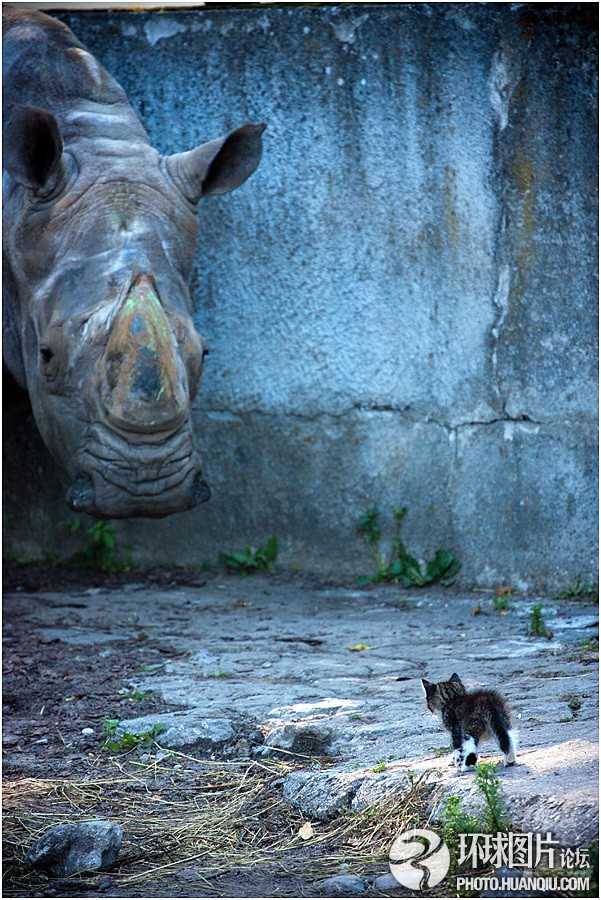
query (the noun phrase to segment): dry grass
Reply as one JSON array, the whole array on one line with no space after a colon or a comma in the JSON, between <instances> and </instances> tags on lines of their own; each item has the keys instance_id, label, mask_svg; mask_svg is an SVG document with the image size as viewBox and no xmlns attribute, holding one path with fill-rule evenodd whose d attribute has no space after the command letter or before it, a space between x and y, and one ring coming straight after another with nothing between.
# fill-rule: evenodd
<instances>
[{"instance_id":1,"label":"dry grass","mask_svg":"<svg viewBox=\"0 0 601 900\"><path fill-rule=\"evenodd\" d=\"M200 880L209 881L229 872L253 868L274 874L303 875L314 881L338 872L343 861L351 863L356 874L378 872L398 831L424 821L425 800L428 790L422 777L407 793L387 796L360 813L345 811L329 823L313 822L313 837L304 841L298 833L305 820L299 811L286 802L281 791L282 780L295 766L278 761L233 763L196 761L175 771L173 763L192 762L182 754L173 754L168 764L127 762L114 758L104 764L111 771L98 779L24 779L4 785L4 851L7 887L13 893L41 878L25 871L22 860L28 847L50 826L100 817L119 822L125 834L119 859L111 874L120 887L150 882L192 866Z\"/></svg>"}]
</instances>

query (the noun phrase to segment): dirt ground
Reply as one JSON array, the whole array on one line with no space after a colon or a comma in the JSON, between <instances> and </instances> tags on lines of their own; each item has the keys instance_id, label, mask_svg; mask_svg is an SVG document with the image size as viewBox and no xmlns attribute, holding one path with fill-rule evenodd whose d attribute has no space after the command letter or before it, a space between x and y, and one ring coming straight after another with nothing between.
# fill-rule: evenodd
<instances>
[{"instance_id":1,"label":"dirt ground","mask_svg":"<svg viewBox=\"0 0 601 900\"><path fill-rule=\"evenodd\" d=\"M457 668L469 683L501 687L520 717L522 763L502 776L512 813L529 827L553 827L565 842L588 842L597 826L596 773L598 623L595 607L585 603L515 598L505 616L492 611L492 595L438 590L406 592L390 586L363 589L290 575L238 577L219 572L159 571L110 574L10 565L4 569L4 896L225 896L240 897L319 896L319 881L333 874L359 874L365 879L365 896L413 896L406 890L377 890L373 879L387 872L387 851L400 818L372 827L371 844L361 843L369 813L342 809L339 816L321 818L284 789L294 772L309 772L317 778L350 776L359 769L418 780L404 821L423 821L432 810L433 791L451 789L467 799L471 783L454 775L439 757L449 740L424 713L419 678L443 679ZM124 824L124 842L118 862L109 872L60 880L24 869L23 850L50 825L94 817L111 818ZM186 723L190 719L227 724L232 736L225 741L164 748L160 736L121 750L107 749L109 723L140 719ZM278 729L310 725L327 733L329 743L322 754L275 753L264 749ZM535 640L526 628L533 602L543 602L550 635ZM309 820L318 838L304 843L297 833ZM205 823L210 820L218 840L209 846ZM199 833L190 838L190 819L198 813Z\"/></svg>"}]
</instances>

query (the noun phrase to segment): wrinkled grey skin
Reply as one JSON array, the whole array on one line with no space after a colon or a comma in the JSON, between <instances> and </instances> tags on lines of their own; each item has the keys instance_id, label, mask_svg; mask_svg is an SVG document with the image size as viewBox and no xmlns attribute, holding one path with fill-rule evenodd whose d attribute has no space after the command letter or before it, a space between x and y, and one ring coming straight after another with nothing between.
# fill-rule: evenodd
<instances>
[{"instance_id":1,"label":"wrinkled grey skin","mask_svg":"<svg viewBox=\"0 0 601 900\"><path fill-rule=\"evenodd\" d=\"M189 152L163 157L153 147L121 88L64 25L42 13L3 8L3 188L3 304L4 360L17 382L29 392L37 425L48 448L69 474L72 483L66 500L70 508L101 517L161 516L189 508L209 498L209 489L203 481L191 423L191 403L198 389L205 347L192 322L188 284L197 235L196 203L202 196L233 191L253 173L260 161L262 125L249 124Z\"/></svg>"}]
</instances>

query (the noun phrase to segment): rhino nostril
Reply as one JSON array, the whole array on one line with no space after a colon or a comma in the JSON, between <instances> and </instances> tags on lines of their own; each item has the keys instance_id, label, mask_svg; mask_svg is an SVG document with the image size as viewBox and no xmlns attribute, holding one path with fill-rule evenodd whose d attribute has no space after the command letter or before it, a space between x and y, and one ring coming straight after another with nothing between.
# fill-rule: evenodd
<instances>
[{"instance_id":1,"label":"rhino nostril","mask_svg":"<svg viewBox=\"0 0 601 900\"><path fill-rule=\"evenodd\" d=\"M95 501L95 491L91 479L86 475L82 475L71 485L67 493L67 505L70 510L77 512L90 512L94 509Z\"/></svg>"},{"instance_id":2,"label":"rhino nostril","mask_svg":"<svg viewBox=\"0 0 601 900\"><path fill-rule=\"evenodd\" d=\"M40 348L40 353L43 363L46 364L50 363L54 356L53 351L47 346L42 345Z\"/></svg>"},{"instance_id":3,"label":"rhino nostril","mask_svg":"<svg viewBox=\"0 0 601 900\"><path fill-rule=\"evenodd\" d=\"M209 487L199 474L196 478L192 488L192 498L195 504L198 504L206 502L210 499L211 493Z\"/></svg>"},{"instance_id":4,"label":"rhino nostril","mask_svg":"<svg viewBox=\"0 0 601 900\"><path fill-rule=\"evenodd\" d=\"M113 390L117 384L123 359L120 353L112 354L107 358L106 376L110 389Z\"/></svg>"}]
</instances>

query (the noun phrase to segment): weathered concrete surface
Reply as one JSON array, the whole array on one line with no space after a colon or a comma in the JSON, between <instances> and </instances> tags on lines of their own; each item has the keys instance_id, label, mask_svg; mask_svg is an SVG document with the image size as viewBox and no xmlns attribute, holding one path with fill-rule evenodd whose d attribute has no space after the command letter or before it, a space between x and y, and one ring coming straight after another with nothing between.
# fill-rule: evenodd
<instances>
[{"instance_id":1,"label":"weathered concrete surface","mask_svg":"<svg viewBox=\"0 0 601 900\"><path fill-rule=\"evenodd\" d=\"M7 597L5 613L10 619L21 616L46 639L82 645L86 654L106 654L105 644L112 642L111 654L118 654L119 641L139 640L141 628L150 639L159 638L187 655L131 673L137 690L155 692L161 702L178 708L122 723L119 731L145 732L154 724L167 724L166 745L220 757L278 754L284 751L271 748L270 734L327 736L333 768L313 767L308 745L288 746L306 766L289 776L282 788L285 796L313 819L328 819L345 805L360 811L386 793L403 791L413 772L426 772L436 788L432 801L435 812L446 793L460 794L468 805L475 802L473 776L459 776L447 765L449 738L425 709L420 679L441 680L457 670L469 686L497 687L508 697L519 733L518 766L499 771L515 826L554 832L566 843L584 845L596 836L598 824L597 749L598 686L595 656L581 645L598 637L598 618L595 606L539 599L551 639L528 637L528 617L534 600L514 600L515 608L503 615L492 611L491 595L437 591L414 592L414 609L400 609L397 590L386 586L371 590L325 589L256 576L215 578L205 588L152 589L133 585L121 592L98 589L77 594L77 610L53 601L57 595L20 593ZM495 747L483 745L483 756L501 760ZM370 645L370 650L352 651L357 644ZM386 770L374 772L373 768L384 761ZM574 697L581 707L572 715ZM471 615L479 599L481 613Z\"/></svg>"},{"instance_id":2,"label":"weathered concrete surface","mask_svg":"<svg viewBox=\"0 0 601 900\"><path fill-rule=\"evenodd\" d=\"M201 235L195 275L196 321L212 349L194 414L213 500L205 507L160 523L122 525L139 558L196 561L277 532L287 565L345 572L367 559L355 532L356 519L375 501L388 516L394 506L408 505L407 543L422 557L445 545L462 557L462 581L490 586L499 581L550 589L596 575L596 181L596 19L590 4L396 4L365 7L221 9L160 13L66 13L61 16L121 82L161 151L182 150L244 119L267 119L264 161L252 181L233 196L208 200L200 209ZM11 492L8 516L16 549L53 549L59 538L32 527L18 491ZM20 496L33 496L45 520L63 518L59 494L39 477Z\"/></svg>"}]
</instances>

